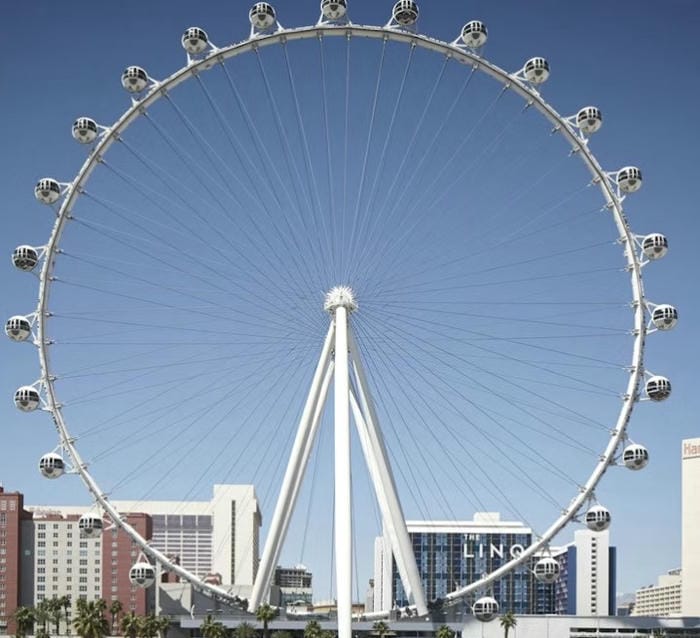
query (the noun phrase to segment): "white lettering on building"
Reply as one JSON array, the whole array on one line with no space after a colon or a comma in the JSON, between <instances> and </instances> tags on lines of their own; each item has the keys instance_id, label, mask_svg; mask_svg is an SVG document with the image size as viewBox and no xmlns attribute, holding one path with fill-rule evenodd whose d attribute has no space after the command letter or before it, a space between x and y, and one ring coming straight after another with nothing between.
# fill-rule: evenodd
<instances>
[{"instance_id":1,"label":"white lettering on building","mask_svg":"<svg viewBox=\"0 0 700 638\"><path fill-rule=\"evenodd\" d=\"M472 559L478 556L480 558L484 558L485 554L485 548L484 544L480 544L471 550L477 553L471 553L466 543L464 546L464 558L468 559ZM495 545L490 543L487 550L489 558L494 558L496 557L503 558L506 551L503 544ZM509 557L513 559L518 558L524 550L523 544L514 544L507 549Z\"/></svg>"}]
</instances>

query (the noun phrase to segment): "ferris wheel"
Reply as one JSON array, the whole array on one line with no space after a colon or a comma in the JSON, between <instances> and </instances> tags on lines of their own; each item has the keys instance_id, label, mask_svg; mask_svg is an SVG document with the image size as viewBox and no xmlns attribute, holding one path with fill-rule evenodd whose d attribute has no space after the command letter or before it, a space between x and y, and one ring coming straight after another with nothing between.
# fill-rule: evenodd
<instances>
[{"instance_id":1,"label":"ferris wheel","mask_svg":"<svg viewBox=\"0 0 700 638\"><path fill-rule=\"evenodd\" d=\"M548 552L558 534L572 522L602 532L613 520L600 495L603 476L616 465L638 471L649 463L649 451L630 437L629 420L637 403L663 401L671 394L671 382L644 365L646 336L674 328L679 318L675 306L646 299L642 270L666 255L669 243L662 233L635 234L628 223L628 204L643 182L636 165L605 171L588 142L603 124L602 112L592 105L562 116L544 96L550 61L537 56L508 71L484 57L489 31L481 20L468 21L449 43L420 33L417 2L399 0L383 27L353 23L346 0L322 0L317 24L284 28L271 4L258 2L249 10L250 35L238 43L218 47L199 26L183 31L184 66L160 80L139 66L127 66L120 81L132 101L111 126L85 115L74 120L72 135L88 154L74 179L43 178L35 186L36 200L53 208L57 216L46 245L19 245L11 257L16 269L39 274L37 308L7 319L6 336L38 347L40 379L19 387L13 400L20 411L48 411L59 437L53 450L40 456L39 471L48 479L78 474L94 499L95 510L79 519L85 537L99 537L106 517L138 543L144 556L131 568L131 582L146 587L155 583L155 562L213 596L233 600L231 591L183 568L137 533L111 503L118 493L148 484L140 498L164 489L190 498L211 480L255 483L271 520L249 604L253 610L265 601L286 540L308 537L317 495L325 489L333 511L329 534L336 574L339 635L349 637L358 529L371 516L388 537L404 591L419 615L429 608L405 521L410 518L463 520L471 511L506 511L534 529L532 544L443 595L448 601L471 597L476 618L490 621L499 611L489 586L515 570L531 570L539 581L552 583L560 567Z\"/></svg>"}]
</instances>

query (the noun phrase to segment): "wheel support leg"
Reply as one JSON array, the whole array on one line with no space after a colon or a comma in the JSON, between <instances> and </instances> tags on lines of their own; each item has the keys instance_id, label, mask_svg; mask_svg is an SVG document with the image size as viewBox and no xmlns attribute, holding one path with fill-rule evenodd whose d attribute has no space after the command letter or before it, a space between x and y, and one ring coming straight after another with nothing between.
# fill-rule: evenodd
<instances>
[{"instance_id":1,"label":"wheel support leg","mask_svg":"<svg viewBox=\"0 0 700 638\"><path fill-rule=\"evenodd\" d=\"M328 373L335 333L335 325L331 322L301 418L271 523L264 550L249 602L249 610L254 612L268 596L272 578L298 495L312 446L311 433L315 432L314 423L320 416L322 409L320 402L324 378Z\"/></svg>"},{"instance_id":2,"label":"wheel support leg","mask_svg":"<svg viewBox=\"0 0 700 638\"><path fill-rule=\"evenodd\" d=\"M419 615L426 615L428 610L422 585L401 505L399 500L384 441L379 428L377 415L372 401L360 356L351 333L349 338L353 375L358 396L351 394L350 398L361 442L365 439L367 443L362 443L381 513L385 532L389 537L392 550L402 582L408 598L415 605Z\"/></svg>"}]
</instances>

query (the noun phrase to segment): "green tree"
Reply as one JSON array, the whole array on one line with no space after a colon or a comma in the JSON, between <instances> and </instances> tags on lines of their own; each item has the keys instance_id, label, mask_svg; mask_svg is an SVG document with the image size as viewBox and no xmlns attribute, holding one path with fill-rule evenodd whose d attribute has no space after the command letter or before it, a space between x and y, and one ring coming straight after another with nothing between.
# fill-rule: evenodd
<instances>
[{"instance_id":1,"label":"green tree","mask_svg":"<svg viewBox=\"0 0 700 638\"><path fill-rule=\"evenodd\" d=\"M43 599L35 606L35 622L40 625L43 630L47 631L47 625L50 619L51 607L51 603L50 599Z\"/></svg>"},{"instance_id":2,"label":"green tree","mask_svg":"<svg viewBox=\"0 0 700 638\"><path fill-rule=\"evenodd\" d=\"M129 638L137 638L139 630L139 617L132 611L122 616L120 623L120 627L123 634Z\"/></svg>"},{"instance_id":3,"label":"green tree","mask_svg":"<svg viewBox=\"0 0 700 638\"><path fill-rule=\"evenodd\" d=\"M455 638L455 632L447 625L444 624L437 628L436 634L436 638Z\"/></svg>"},{"instance_id":4,"label":"green tree","mask_svg":"<svg viewBox=\"0 0 700 638\"><path fill-rule=\"evenodd\" d=\"M112 634L116 633L116 625L118 617L122 614L123 610L123 606L120 600L113 600L109 607L109 612L111 616L111 628Z\"/></svg>"},{"instance_id":5,"label":"green tree","mask_svg":"<svg viewBox=\"0 0 700 638\"><path fill-rule=\"evenodd\" d=\"M316 620L310 620L306 625L304 631L304 638L321 638L322 630L321 626Z\"/></svg>"},{"instance_id":6,"label":"green tree","mask_svg":"<svg viewBox=\"0 0 700 638\"><path fill-rule=\"evenodd\" d=\"M63 607L61 599L54 597L52 599L48 599L47 604L49 619L54 625L55 634L60 635L60 624L63 613Z\"/></svg>"},{"instance_id":7,"label":"green tree","mask_svg":"<svg viewBox=\"0 0 700 638\"><path fill-rule=\"evenodd\" d=\"M69 617L71 606L71 597L68 595L64 595L59 598L60 603L63 609L66 627L66 633L70 636L70 621Z\"/></svg>"},{"instance_id":8,"label":"green tree","mask_svg":"<svg viewBox=\"0 0 700 638\"><path fill-rule=\"evenodd\" d=\"M269 638L269 623L276 617L278 613L277 609L266 603L257 608L255 614L258 621L263 623L263 638Z\"/></svg>"},{"instance_id":9,"label":"green tree","mask_svg":"<svg viewBox=\"0 0 700 638\"><path fill-rule=\"evenodd\" d=\"M510 630L515 628L517 624L517 620L512 612L508 611L500 617L500 624L504 631L504 638L508 638Z\"/></svg>"},{"instance_id":10,"label":"green tree","mask_svg":"<svg viewBox=\"0 0 700 638\"><path fill-rule=\"evenodd\" d=\"M226 638L227 632L225 626L221 622L214 620L211 614L208 614L200 627L200 630L203 638Z\"/></svg>"},{"instance_id":11,"label":"green tree","mask_svg":"<svg viewBox=\"0 0 700 638\"><path fill-rule=\"evenodd\" d=\"M235 638L253 638L256 636L256 632L254 626L246 622L242 622L235 628L234 633Z\"/></svg>"},{"instance_id":12,"label":"green tree","mask_svg":"<svg viewBox=\"0 0 700 638\"><path fill-rule=\"evenodd\" d=\"M36 631L35 638L51 638L51 637L47 629L41 627Z\"/></svg>"},{"instance_id":13,"label":"green tree","mask_svg":"<svg viewBox=\"0 0 700 638\"><path fill-rule=\"evenodd\" d=\"M282 631L277 631L273 633L273 638L293 638L293 636L292 632L285 630L280 630Z\"/></svg>"},{"instance_id":14,"label":"green tree","mask_svg":"<svg viewBox=\"0 0 700 638\"><path fill-rule=\"evenodd\" d=\"M139 617L137 624L139 638L157 638L159 629L158 621L153 614L148 614L150 615ZM223 637L210 637L213 638L224 638Z\"/></svg>"},{"instance_id":15,"label":"green tree","mask_svg":"<svg viewBox=\"0 0 700 638\"><path fill-rule=\"evenodd\" d=\"M156 618L157 624L157 629L159 634L161 638L166 638L170 627L171 622L169 617L165 616L159 616Z\"/></svg>"},{"instance_id":16,"label":"green tree","mask_svg":"<svg viewBox=\"0 0 700 638\"><path fill-rule=\"evenodd\" d=\"M13 615L16 625L16 633L15 631L16 638L23 638L32 632L35 620L35 612L32 607L22 606L16 609Z\"/></svg>"},{"instance_id":17,"label":"green tree","mask_svg":"<svg viewBox=\"0 0 700 638\"><path fill-rule=\"evenodd\" d=\"M82 638L103 638L108 635L110 630L109 623L103 614L107 604L101 599L94 601L83 601L79 598L77 613L73 621L73 624L78 634Z\"/></svg>"},{"instance_id":18,"label":"green tree","mask_svg":"<svg viewBox=\"0 0 700 638\"><path fill-rule=\"evenodd\" d=\"M373 623L373 628L371 633L379 638L386 638L391 632L389 625L383 621L377 621Z\"/></svg>"}]
</instances>

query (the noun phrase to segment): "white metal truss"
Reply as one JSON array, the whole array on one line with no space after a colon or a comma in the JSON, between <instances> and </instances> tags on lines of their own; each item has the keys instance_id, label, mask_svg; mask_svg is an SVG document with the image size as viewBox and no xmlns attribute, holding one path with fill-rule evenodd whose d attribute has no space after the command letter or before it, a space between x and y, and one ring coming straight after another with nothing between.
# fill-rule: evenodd
<instances>
[{"instance_id":1,"label":"white metal truss","mask_svg":"<svg viewBox=\"0 0 700 638\"><path fill-rule=\"evenodd\" d=\"M337 583L339 638L351 638L352 604L352 513L350 435L350 412L352 414L382 517L383 527L387 534L407 596L421 615L427 613L427 605L390 464L358 349L353 337L349 319L352 308L341 303L331 309L333 316L299 424L249 603L250 610L255 610L268 596L274 569L277 564L300 489L325 405L331 378L334 382L335 475L335 555Z\"/></svg>"}]
</instances>

